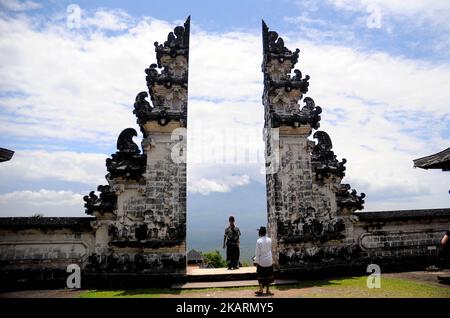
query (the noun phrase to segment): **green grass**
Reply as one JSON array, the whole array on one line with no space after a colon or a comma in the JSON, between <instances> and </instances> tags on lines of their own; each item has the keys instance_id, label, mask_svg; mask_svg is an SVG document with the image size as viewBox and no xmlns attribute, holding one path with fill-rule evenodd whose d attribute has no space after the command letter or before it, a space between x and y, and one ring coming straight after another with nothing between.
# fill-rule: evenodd
<instances>
[{"instance_id":1,"label":"green grass","mask_svg":"<svg viewBox=\"0 0 450 318\"><path fill-rule=\"evenodd\" d=\"M247 287L227 288L217 288L195 289L186 289L180 290L165 288L132 289L126 290L89 290L79 295L79 298L158 298L164 295L171 295L175 297L180 294L199 293L221 291L231 291L248 290L256 288L254 287Z\"/></svg>"},{"instance_id":2,"label":"green grass","mask_svg":"<svg viewBox=\"0 0 450 318\"><path fill-rule=\"evenodd\" d=\"M304 293L299 293L301 297L332 297L355 298L370 298L374 297L379 298L450 298L450 289L430 284L403 279L395 278L382 278L381 283L381 288L367 288L367 276L361 277L342 278L323 281L313 281L307 282L307 286L311 288ZM277 286L274 288L281 290L287 288L291 288L294 286ZM306 287L303 283L296 286L301 289Z\"/></svg>"},{"instance_id":3,"label":"green grass","mask_svg":"<svg viewBox=\"0 0 450 318\"><path fill-rule=\"evenodd\" d=\"M83 293L79 295L79 298L158 298L162 294L170 293L170 290L162 289L134 289L130 290L90 290Z\"/></svg>"},{"instance_id":4,"label":"green grass","mask_svg":"<svg viewBox=\"0 0 450 318\"><path fill-rule=\"evenodd\" d=\"M366 284L367 276L360 277L341 278L325 280L304 281L299 284L274 286L272 289L275 293L279 292L288 297L340 297L349 298L372 297L390 297L407 298L411 297L430 298L450 298L450 289L430 284L403 279L393 278L382 278L381 283L381 288L369 289ZM176 297L180 295L189 296L189 294L198 293L203 294L214 292L224 292L224 297L226 297L226 292L233 291L244 291L254 290L256 287L240 287L236 288L217 288L176 290L165 288L138 289L124 290L89 290L82 293L79 297L84 298L137 298Z\"/></svg>"}]
</instances>

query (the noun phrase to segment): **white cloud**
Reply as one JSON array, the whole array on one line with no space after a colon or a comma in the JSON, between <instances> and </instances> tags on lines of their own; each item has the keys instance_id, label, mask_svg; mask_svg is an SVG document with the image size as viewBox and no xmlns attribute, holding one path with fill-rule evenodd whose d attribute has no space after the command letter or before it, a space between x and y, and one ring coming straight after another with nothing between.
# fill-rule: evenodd
<instances>
[{"instance_id":1,"label":"white cloud","mask_svg":"<svg viewBox=\"0 0 450 318\"><path fill-rule=\"evenodd\" d=\"M188 190L193 193L208 194L212 192L228 192L234 187L240 186L244 186L249 184L250 180L249 176L245 175L241 175L239 176L226 176L220 179L208 179L202 178L195 180L188 185Z\"/></svg>"},{"instance_id":2,"label":"white cloud","mask_svg":"<svg viewBox=\"0 0 450 318\"><path fill-rule=\"evenodd\" d=\"M189 96L191 99L200 98L213 100L224 99L228 101L244 101L246 102L253 101L260 103L262 84L261 61L262 48L260 35L238 32L219 34L210 34L202 31L192 34L190 43Z\"/></svg>"},{"instance_id":3,"label":"white cloud","mask_svg":"<svg viewBox=\"0 0 450 318\"><path fill-rule=\"evenodd\" d=\"M23 151L19 150L15 152L12 160L3 163L0 167L0 179L6 179L13 180L20 177L21 179L30 180L51 179L64 181L81 183L91 185L102 184L106 183L104 176L107 172L105 166L106 155L95 153L82 153L67 151L53 151L31 150Z\"/></svg>"},{"instance_id":4,"label":"white cloud","mask_svg":"<svg viewBox=\"0 0 450 318\"><path fill-rule=\"evenodd\" d=\"M38 191L18 191L4 194L0 194L0 204L4 204L8 202L15 201L20 201L25 202L31 205L39 206L44 205L79 205L82 199L83 195L74 193L71 191L56 191L42 189Z\"/></svg>"},{"instance_id":5,"label":"white cloud","mask_svg":"<svg viewBox=\"0 0 450 318\"><path fill-rule=\"evenodd\" d=\"M330 0L328 1L338 8L351 11L358 11L367 13L367 10L371 8L378 8L381 15L391 17L398 20L404 19L408 19L409 23L416 25L422 25L426 23L449 29L448 18L450 11L450 2L446 0L418 0L405 2L401 0Z\"/></svg>"},{"instance_id":6,"label":"white cloud","mask_svg":"<svg viewBox=\"0 0 450 318\"><path fill-rule=\"evenodd\" d=\"M0 5L4 7L9 10L16 11L25 11L30 10L37 9L41 7L41 4L37 3L33 1L29 1L9 0L0 0Z\"/></svg>"},{"instance_id":7,"label":"white cloud","mask_svg":"<svg viewBox=\"0 0 450 318\"><path fill-rule=\"evenodd\" d=\"M75 140L88 142L113 143L121 129L135 125L136 119L132 113L132 109L135 95L146 88L144 69L155 60L153 43L147 39L164 39L170 29L167 24L154 20L145 20L124 35L110 38L100 33L79 34L77 30L68 30L64 23L43 25L43 30L36 30L31 19L23 17L17 18L0 18L0 28L3 35L0 39L0 50L1 70L4 75L0 79L0 86L5 94L0 99L1 108L9 115L2 114L0 131L4 134L23 137L48 138L59 140Z\"/></svg>"},{"instance_id":8,"label":"white cloud","mask_svg":"<svg viewBox=\"0 0 450 318\"><path fill-rule=\"evenodd\" d=\"M101 29L107 30L118 31L124 30L131 26L133 21L132 17L128 13L121 9L111 10L100 9L95 12L93 16L86 15L85 17L81 14L81 22L80 26L87 27L95 27Z\"/></svg>"},{"instance_id":9,"label":"white cloud","mask_svg":"<svg viewBox=\"0 0 450 318\"><path fill-rule=\"evenodd\" d=\"M309 95L323 108L322 128L330 133L337 156L348 158L346 182L350 182L358 191L367 193L367 210L399 208L447 206L447 183L445 174L412 169L412 160L438 151L448 147L449 137L444 135L450 116L448 105L450 94L446 86L450 79L450 63L436 64L378 53L368 53L345 47L309 42L295 37L284 39L289 48L302 48L299 66L303 73L311 75ZM55 24L36 29L28 18L0 18L0 51L1 69L0 86L6 94L0 96L0 130L2 134L41 143L46 138L99 145L114 144L119 132L126 127L136 127L132 107L136 93L146 89L144 69L155 60L153 41L164 41L172 27L171 23L148 18L119 34L109 36L97 31L84 33L66 29L63 25ZM262 84L260 34L244 33L211 34L193 26L190 57L188 145L195 127L202 127L206 133L199 142L212 144L223 136L224 130L259 129L260 139L236 144L235 152L244 151L250 146L260 152L262 147L263 108L261 104ZM11 179L14 175L33 180L48 178L87 184L104 184L106 154L78 153L72 149L68 151L33 151L17 152L13 160L0 166L0 177ZM227 165L214 163L214 151L205 151L206 164L193 164L199 153L188 152L188 187L190 192L203 194L228 191L234 187L244 186L255 180L264 183L264 175L260 174L261 163Z\"/></svg>"},{"instance_id":10,"label":"white cloud","mask_svg":"<svg viewBox=\"0 0 450 318\"><path fill-rule=\"evenodd\" d=\"M2 194L0 196L0 216L31 216L35 214L42 214L45 216L85 216L83 206L83 195L81 194L70 191L57 191L42 189L38 191L18 191Z\"/></svg>"}]
</instances>

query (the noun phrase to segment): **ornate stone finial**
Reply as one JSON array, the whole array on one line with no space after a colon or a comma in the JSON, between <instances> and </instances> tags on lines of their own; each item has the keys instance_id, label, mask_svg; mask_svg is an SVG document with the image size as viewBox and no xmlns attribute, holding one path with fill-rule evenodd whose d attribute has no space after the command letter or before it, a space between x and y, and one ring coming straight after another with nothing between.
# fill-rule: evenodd
<instances>
[{"instance_id":1,"label":"ornate stone finial","mask_svg":"<svg viewBox=\"0 0 450 318\"><path fill-rule=\"evenodd\" d=\"M154 121L163 126L172 121L178 121L181 127L185 127L187 120L187 100L188 78L189 45L190 21L190 17L188 17L184 25L175 27L174 31L169 33L166 41L162 45L155 41L155 47L157 63L152 64L145 70L147 85L153 108L145 99L147 96L141 93L136 97L135 108L135 113L138 118L138 122L145 137L146 133L142 126L149 121Z\"/></svg>"},{"instance_id":2,"label":"ornate stone finial","mask_svg":"<svg viewBox=\"0 0 450 318\"><path fill-rule=\"evenodd\" d=\"M349 184L341 184L336 194L336 199L338 207L342 209L347 209L353 212L357 210L362 210L364 207L364 203L365 193L361 193L360 195L357 195L357 191L354 189L350 191L351 188Z\"/></svg>"},{"instance_id":3,"label":"ornate stone finial","mask_svg":"<svg viewBox=\"0 0 450 318\"><path fill-rule=\"evenodd\" d=\"M164 44L160 44L157 42L154 43L157 56L157 62L159 68L163 67L161 59L164 55L168 55L174 59L177 55L185 55L188 59L189 51L190 23L190 15L186 20L183 26L178 26L174 28L174 31L169 33L167 39Z\"/></svg>"},{"instance_id":4,"label":"ornate stone finial","mask_svg":"<svg viewBox=\"0 0 450 318\"><path fill-rule=\"evenodd\" d=\"M313 136L318 142L313 149L312 153L311 162L313 168L316 176L316 180L322 181L332 175L342 179L345 175L344 171L346 170L345 165L347 159L343 159L341 163L337 160L336 156L332 150L332 143L331 139L327 133L323 131L316 131Z\"/></svg>"},{"instance_id":5,"label":"ornate stone finial","mask_svg":"<svg viewBox=\"0 0 450 318\"><path fill-rule=\"evenodd\" d=\"M100 197L97 196L94 191L91 191L88 196L84 196L85 205L83 206L86 208L85 213L89 215L93 215L96 213L102 214L107 213L113 213L116 208L117 204L117 195L111 191L110 186L106 185L99 185L97 189L100 193Z\"/></svg>"},{"instance_id":6,"label":"ornate stone finial","mask_svg":"<svg viewBox=\"0 0 450 318\"><path fill-rule=\"evenodd\" d=\"M288 49L284 44L283 38L279 37L277 32L273 31L269 31L268 27L264 20L262 20L263 47L263 51L265 62L269 62L272 59L278 59L279 62L282 63L286 60L290 60L293 66L297 63L300 51L297 47L294 52Z\"/></svg>"},{"instance_id":7,"label":"ornate stone finial","mask_svg":"<svg viewBox=\"0 0 450 318\"><path fill-rule=\"evenodd\" d=\"M306 97L302 100L305 102L305 106L301 109L300 114L304 121L303 124L309 123L313 129L317 129L320 127L320 123L321 118L320 114L322 113L322 109L320 106L316 106L315 103L313 99L309 97Z\"/></svg>"},{"instance_id":8,"label":"ornate stone finial","mask_svg":"<svg viewBox=\"0 0 450 318\"><path fill-rule=\"evenodd\" d=\"M275 31L270 31L265 22L262 22L263 36L263 57L262 70L264 74L264 89L263 102L266 108L266 114L269 118L266 117L266 124L273 128L281 126L291 126L295 128L307 125L316 130L319 126L321 108L314 105L314 100L305 98L306 105L300 110L299 102L308 90L310 77L307 74L304 78L302 72L298 69L294 69L296 63L297 63L300 50L291 51L285 46L284 41Z\"/></svg>"},{"instance_id":9,"label":"ornate stone finial","mask_svg":"<svg viewBox=\"0 0 450 318\"><path fill-rule=\"evenodd\" d=\"M134 143L132 139L137 136L137 132L135 129L131 128L125 128L120 134L117 141L117 148L119 152L132 153L140 153L139 146L135 143Z\"/></svg>"},{"instance_id":10,"label":"ornate stone finial","mask_svg":"<svg viewBox=\"0 0 450 318\"><path fill-rule=\"evenodd\" d=\"M133 137L137 136L136 130L132 128L127 128L122 131L118 137L117 144L118 151L116 153L111 155L111 158L106 159L106 166L109 173L107 176L108 181L109 180L121 177L120 178L139 180L144 176L141 175L145 172L146 162L146 154L141 154L137 144L132 141Z\"/></svg>"},{"instance_id":11,"label":"ornate stone finial","mask_svg":"<svg viewBox=\"0 0 450 318\"><path fill-rule=\"evenodd\" d=\"M317 139L319 141L318 142L315 148L316 149L322 152L327 152L331 151L332 147L332 143L331 139L327 133L323 131L318 131L314 133L313 138Z\"/></svg>"},{"instance_id":12,"label":"ornate stone finial","mask_svg":"<svg viewBox=\"0 0 450 318\"><path fill-rule=\"evenodd\" d=\"M150 104L146 99L148 97L148 93L146 92L142 92L138 93L135 100L133 114L135 114L137 118L137 124L142 125L146 123L148 119L149 115L153 109Z\"/></svg>"}]
</instances>

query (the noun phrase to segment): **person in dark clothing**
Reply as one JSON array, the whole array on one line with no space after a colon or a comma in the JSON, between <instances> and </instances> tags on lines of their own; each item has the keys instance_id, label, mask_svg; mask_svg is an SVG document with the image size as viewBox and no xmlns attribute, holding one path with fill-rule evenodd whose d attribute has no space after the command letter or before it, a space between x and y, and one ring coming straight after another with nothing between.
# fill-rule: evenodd
<instances>
[{"instance_id":1,"label":"person in dark clothing","mask_svg":"<svg viewBox=\"0 0 450 318\"><path fill-rule=\"evenodd\" d=\"M229 226L225 230L223 245L224 249L226 246L226 258L228 266L228 269L239 269L239 262L240 252L239 247L241 234L239 228L235 224L235 220L233 216L229 216Z\"/></svg>"},{"instance_id":2,"label":"person in dark clothing","mask_svg":"<svg viewBox=\"0 0 450 318\"><path fill-rule=\"evenodd\" d=\"M441 240L441 250L439 256L439 267L442 269L446 269L450 268L450 230L447 230L445 234Z\"/></svg>"}]
</instances>

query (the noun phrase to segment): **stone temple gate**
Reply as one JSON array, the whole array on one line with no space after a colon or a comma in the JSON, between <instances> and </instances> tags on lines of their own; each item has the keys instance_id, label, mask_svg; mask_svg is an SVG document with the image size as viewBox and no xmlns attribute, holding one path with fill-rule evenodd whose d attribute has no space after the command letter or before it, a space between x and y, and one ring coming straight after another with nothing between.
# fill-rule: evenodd
<instances>
[{"instance_id":1,"label":"stone temple gate","mask_svg":"<svg viewBox=\"0 0 450 318\"><path fill-rule=\"evenodd\" d=\"M304 267L309 268L320 265L345 263L345 259L336 259L337 255L347 257L355 252L355 242L348 238L352 227L351 219L354 211L363 209L365 194L357 195L355 190L350 191L350 185L340 183L345 174L345 158L340 163L332 150L332 141L325 131L316 131L313 136L317 140L317 144L308 139L313 130L318 130L322 108L316 105L312 98L302 96L308 92L309 76L302 76L302 72L297 69L293 70L299 59L299 49L292 51L285 47L283 39L275 32L270 30L263 21L262 31L263 41L263 56L262 69L264 76L264 86L263 101L265 113L265 130L267 171L266 176L269 236L273 238L275 262L281 269ZM298 105L302 97L304 105Z\"/></svg>"},{"instance_id":2,"label":"stone temple gate","mask_svg":"<svg viewBox=\"0 0 450 318\"><path fill-rule=\"evenodd\" d=\"M183 26L177 26L162 45L155 41L156 64L152 64L145 70L148 90L151 102L147 100L148 92L141 92L137 94L133 112L136 116L143 136L142 145L142 153L132 139L137 133L132 127L122 131L118 138L117 145L118 151L106 160L108 185L98 187L99 197L92 191L85 199L86 214L95 215L95 248L88 265L88 270L95 272L106 271L138 272L173 276L178 274L185 275L186 264L186 138L190 17Z\"/></svg>"},{"instance_id":3,"label":"stone temple gate","mask_svg":"<svg viewBox=\"0 0 450 318\"><path fill-rule=\"evenodd\" d=\"M106 160L107 184L98 186L99 195L94 191L84 197L86 212L91 218L0 218L0 278L3 286L16 286L18 281L65 281L67 264L78 263L86 280L93 284L105 278L112 285L135 278L141 283L180 280L186 277L186 145L190 17L182 26L177 26L164 43L155 42L156 62L145 69L148 92L137 93L133 110L143 136L141 148L132 139L139 134L134 128L125 128L117 139L117 151ZM368 264L376 263L386 270L395 269L420 268L433 263L440 248L439 239L450 225L450 209L362 212L365 195L342 183L346 160L338 161L333 151L330 136L319 128L322 110L311 97L304 97L308 90L309 77L296 68L300 50L290 51L282 39L263 22L262 32L263 50L262 70L264 77L263 101L265 117L263 135L266 148L266 169L267 211L269 235L273 240L273 254L277 275L299 275L312 272L331 273L347 270L364 272Z\"/></svg>"}]
</instances>

